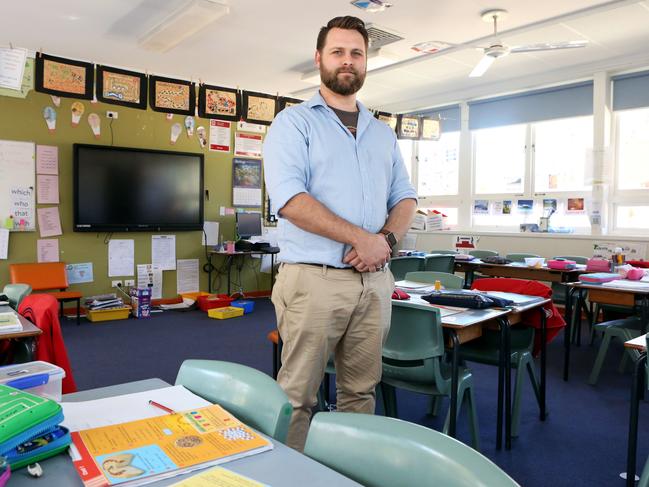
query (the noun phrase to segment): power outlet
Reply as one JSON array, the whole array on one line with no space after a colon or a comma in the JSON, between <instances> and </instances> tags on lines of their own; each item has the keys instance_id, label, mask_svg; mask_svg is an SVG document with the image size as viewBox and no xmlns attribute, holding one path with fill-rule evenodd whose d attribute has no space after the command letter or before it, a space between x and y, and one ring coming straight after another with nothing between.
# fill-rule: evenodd
<instances>
[{"instance_id":1,"label":"power outlet","mask_svg":"<svg viewBox=\"0 0 649 487\"><path fill-rule=\"evenodd\" d=\"M124 283L126 287L134 287L135 285L135 280L125 280Z\"/></svg>"},{"instance_id":2,"label":"power outlet","mask_svg":"<svg viewBox=\"0 0 649 487\"><path fill-rule=\"evenodd\" d=\"M107 111L106 113L106 117L112 119L118 119L118 112L116 111Z\"/></svg>"},{"instance_id":3,"label":"power outlet","mask_svg":"<svg viewBox=\"0 0 649 487\"><path fill-rule=\"evenodd\" d=\"M121 287L122 285L122 280L113 280L111 283L111 287L114 288Z\"/></svg>"}]
</instances>

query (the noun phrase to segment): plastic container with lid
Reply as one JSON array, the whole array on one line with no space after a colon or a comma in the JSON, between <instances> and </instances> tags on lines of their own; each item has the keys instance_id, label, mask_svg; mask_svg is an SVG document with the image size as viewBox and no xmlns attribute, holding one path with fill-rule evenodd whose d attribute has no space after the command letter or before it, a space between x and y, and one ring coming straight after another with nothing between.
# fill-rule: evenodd
<instances>
[{"instance_id":1,"label":"plastic container with lid","mask_svg":"<svg viewBox=\"0 0 649 487\"><path fill-rule=\"evenodd\" d=\"M24 391L60 402L62 397L62 381L65 376L65 372L62 368L44 361L35 361L31 362L0 367L0 384L13 387Z\"/></svg>"}]
</instances>

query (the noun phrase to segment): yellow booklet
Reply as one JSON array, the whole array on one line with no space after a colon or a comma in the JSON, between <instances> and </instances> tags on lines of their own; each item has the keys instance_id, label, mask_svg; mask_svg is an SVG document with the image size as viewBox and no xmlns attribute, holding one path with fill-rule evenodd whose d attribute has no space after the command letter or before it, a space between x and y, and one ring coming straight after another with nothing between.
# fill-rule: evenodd
<instances>
[{"instance_id":1,"label":"yellow booklet","mask_svg":"<svg viewBox=\"0 0 649 487\"><path fill-rule=\"evenodd\" d=\"M272 449L272 443L253 431L217 404L212 406L119 424L73 432L73 463L84 484L89 487L99 487L115 485L140 485Z\"/></svg>"},{"instance_id":2,"label":"yellow booklet","mask_svg":"<svg viewBox=\"0 0 649 487\"><path fill-rule=\"evenodd\" d=\"M270 487L266 485L236 473L220 467L216 467L209 470L193 476L180 482L174 484L169 487Z\"/></svg>"}]
</instances>

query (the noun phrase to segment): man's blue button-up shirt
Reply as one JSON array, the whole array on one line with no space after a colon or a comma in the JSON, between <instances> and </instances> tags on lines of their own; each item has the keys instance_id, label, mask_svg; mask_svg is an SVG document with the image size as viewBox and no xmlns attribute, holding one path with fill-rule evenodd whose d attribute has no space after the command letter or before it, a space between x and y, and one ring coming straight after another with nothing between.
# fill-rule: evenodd
<instances>
[{"instance_id":1,"label":"man's blue button-up shirt","mask_svg":"<svg viewBox=\"0 0 649 487\"><path fill-rule=\"evenodd\" d=\"M340 217L372 233L378 232L384 226L389 210L401 200L417 197L402 159L394 131L385 123L376 119L361 103L357 102L359 113L356 137L345 127L318 92L313 98L301 104L284 109L273 121L263 146L265 180L273 208L277 213L293 196L306 192ZM278 225L278 244L281 250L280 261L294 263L319 263L339 267L346 267L342 260L350 246L300 229L284 218L280 218Z\"/></svg>"}]
</instances>

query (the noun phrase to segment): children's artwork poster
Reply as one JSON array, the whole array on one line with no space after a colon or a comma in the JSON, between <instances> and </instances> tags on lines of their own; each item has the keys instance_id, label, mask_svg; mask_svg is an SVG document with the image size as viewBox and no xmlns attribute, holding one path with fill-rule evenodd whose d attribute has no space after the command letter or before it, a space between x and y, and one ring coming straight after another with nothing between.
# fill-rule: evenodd
<instances>
[{"instance_id":1,"label":"children's artwork poster","mask_svg":"<svg viewBox=\"0 0 649 487\"><path fill-rule=\"evenodd\" d=\"M209 143L209 150L212 151L229 153L232 149L231 142L231 130L232 122L220 120L210 120Z\"/></svg>"},{"instance_id":2,"label":"children's artwork poster","mask_svg":"<svg viewBox=\"0 0 649 487\"><path fill-rule=\"evenodd\" d=\"M10 189L10 214L13 218L14 230L34 230L35 226L34 217L34 201L33 188L21 187L14 187Z\"/></svg>"},{"instance_id":3,"label":"children's artwork poster","mask_svg":"<svg viewBox=\"0 0 649 487\"><path fill-rule=\"evenodd\" d=\"M492 213L495 215L499 215L503 214L503 201L493 201L492 204Z\"/></svg>"},{"instance_id":4,"label":"children's artwork poster","mask_svg":"<svg viewBox=\"0 0 649 487\"><path fill-rule=\"evenodd\" d=\"M512 200L503 200L502 203L502 214L505 215L510 215L512 212Z\"/></svg>"},{"instance_id":5,"label":"children's artwork poster","mask_svg":"<svg viewBox=\"0 0 649 487\"><path fill-rule=\"evenodd\" d=\"M585 213L585 203L584 198L568 198L567 201L566 212L575 214L580 213Z\"/></svg>"},{"instance_id":6,"label":"children's artwork poster","mask_svg":"<svg viewBox=\"0 0 649 487\"><path fill-rule=\"evenodd\" d=\"M235 135L235 142L234 155L241 157L259 158L262 157L263 138L262 135L256 134L249 134L237 132Z\"/></svg>"},{"instance_id":7,"label":"children's artwork poster","mask_svg":"<svg viewBox=\"0 0 649 487\"><path fill-rule=\"evenodd\" d=\"M489 201L487 200L474 200L473 210L473 214L488 214L489 212Z\"/></svg>"},{"instance_id":8,"label":"children's artwork poster","mask_svg":"<svg viewBox=\"0 0 649 487\"><path fill-rule=\"evenodd\" d=\"M604 241L600 242L595 242L593 246L593 257L601 257L610 260L615 252L615 248L621 248L626 260L637 260L646 259L647 255L647 244L638 242L619 242Z\"/></svg>"},{"instance_id":9,"label":"children's artwork poster","mask_svg":"<svg viewBox=\"0 0 649 487\"><path fill-rule=\"evenodd\" d=\"M70 284L89 283L94 281L93 272L93 262L84 263L66 264L66 272L69 285Z\"/></svg>"},{"instance_id":10,"label":"children's artwork poster","mask_svg":"<svg viewBox=\"0 0 649 487\"><path fill-rule=\"evenodd\" d=\"M39 53L36 58L36 68L35 72L36 84L36 91L47 93L51 95L87 99L92 100L94 93L94 64L80 61L57 57L45 54Z\"/></svg>"},{"instance_id":11,"label":"children's artwork poster","mask_svg":"<svg viewBox=\"0 0 649 487\"><path fill-rule=\"evenodd\" d=\"M189 115L194 117L195 113L196 98L195 95L195 84L187 81L160 77L156 76L149 76L149 104L154 111L163 112L170 114Z\"/></svg>"},{"instance_id":12,"label":"children's artwork poster","mask_svg":"<svg viewBox=\"0 0 649 487\"><path fill-rule=\"evenodd\" d=\"M520 199L518 200L517 201L517 208L518 212L522 212L527 213L531 212L533 210L534 202L533 200L529 199Z\"/></svg>"},{"instance_id":13,"label":"children's artwork poster","mask_svg":"<svg viewBox=\"0 0 649 487\"><path fill-rule=\"evenodd\" d=\"M216 118L233 122L237 121L240 117L241 111L241 97L238 90L229 88L201 84L199 87L199 99L198 112L200 117L209 118Z\"/></svg>"},{"instance_id":14,"label":"children's artwork poster","mask_svg":"<svg viewBox=\"0 0 649 487\"><path fill-rule=\"evenodd\" d=\"M440 139L441 134L440 123L440 119L422 118L421 122L422 124L422 132L421 136L422 140L427 140L436 141Z\"/></svg>"},{"instance_id":15,"label":"children's artwork poster","mask_svg":"<svg viewBox=\"0 0 649 487\"><path fill-rule=\"evenodd\" d=\"M398 118L397 130L398 138L401 139L420 139L420 119L417 117L409 117L400 115Z\"/></svg>"},{"instance_id":16,"label":"children's artwork poster","mask_svg":"<svg viewBox=\"0 0 649 487\"><path fill-rule=\"evenodd\" d=\"M277 101L276 97L262 93L249 92L245 91L243 93L243 110L242 114L244 119L249 122L266 125L270 125L272 122L277 110Z\"/></svg>"},{"instance_id":17,"label":"children's artwork poster","mask_svg":"<svg viewBox=\"0 0 649 487\"><path fill-rule=\"evenodd\" d=\"M543 210L545 213L552 212L556 212L557 208L557 199L543 199Z\"/></svg>"},{"instance_id":18,"label":"children's artwork poster","mask_svg":"<svg viewBox=\"0 0 649 487\"><path fill-rule=\"evenodd\" d=\"M39 208L37 210L38 224L41 238L57 236L62 234L61 223L58 205L53 207Z\"/></svg>"},{"instance_id":19,"label":"children's artwork poster","mask_svg":"<svg viewBox=\"0 0 649 487\"><path fill-rule=\"evenodd\" d=\"M395 131L397 130L398 118L397 116L386 112L381 112L377 111L374 115L378 120L383 122L387 124L391 129Z\"/></svg>"},{"instance_id":20,"label":"children's artwork poster","mask_svg":"<svg viewBox=\"0 0 649 487\"><path fill-rule=\"evenodd\" d=\"M96 69L97 87L97 97L99 101L107 103L142 109L146 109L147 97L147 78L145 74L99 65L98 64Z\"/></svg>"},{"instance_id":21,"label":"children's artwork poster","mask_svg":"<svg viewBox=\"0 0 649 487\"><path fill-rule=\"evenodd\" d=\"M29 92L34 89L34 67L35 63L34 58L28 57L25 62L21 85L18 89L6 88L0 88L0 96L4 96L16 98L26 98Z\"/></svg>"},{"instance_id":22,"label":"children's artwork poster","mask_svg":"<svg viewBox=\"0 0 649 487\"><path fill-rule=\"evenodd\" d=\"M232 186L233 188L233 206L238 207L257 208L261 208L262 202L262 161L259 159L249 159L233 158Z\"/></svg>"},{"instance_id":23,"label":"children's artwork poster","mask_svg":"<svg viewBox=\"0 0 649 487\"><path fill-rule=\"evenodd\" d=\"M37 262L41 263L46 262L60 262L59 243L59 239L37 239Z\"/></svg>"},{"instance_id":24,"label":"children's artwork poster","mask_svg":"<svg viewBox=\"0 0 649 487\"><path fill-rule=\"evenodd\" d=\"M297 105L303 102L304 101L296 98L284 97L280 97L278 103L278 113L284 109L289 107L292 106Z\"/></svg>"}]
</instances>

